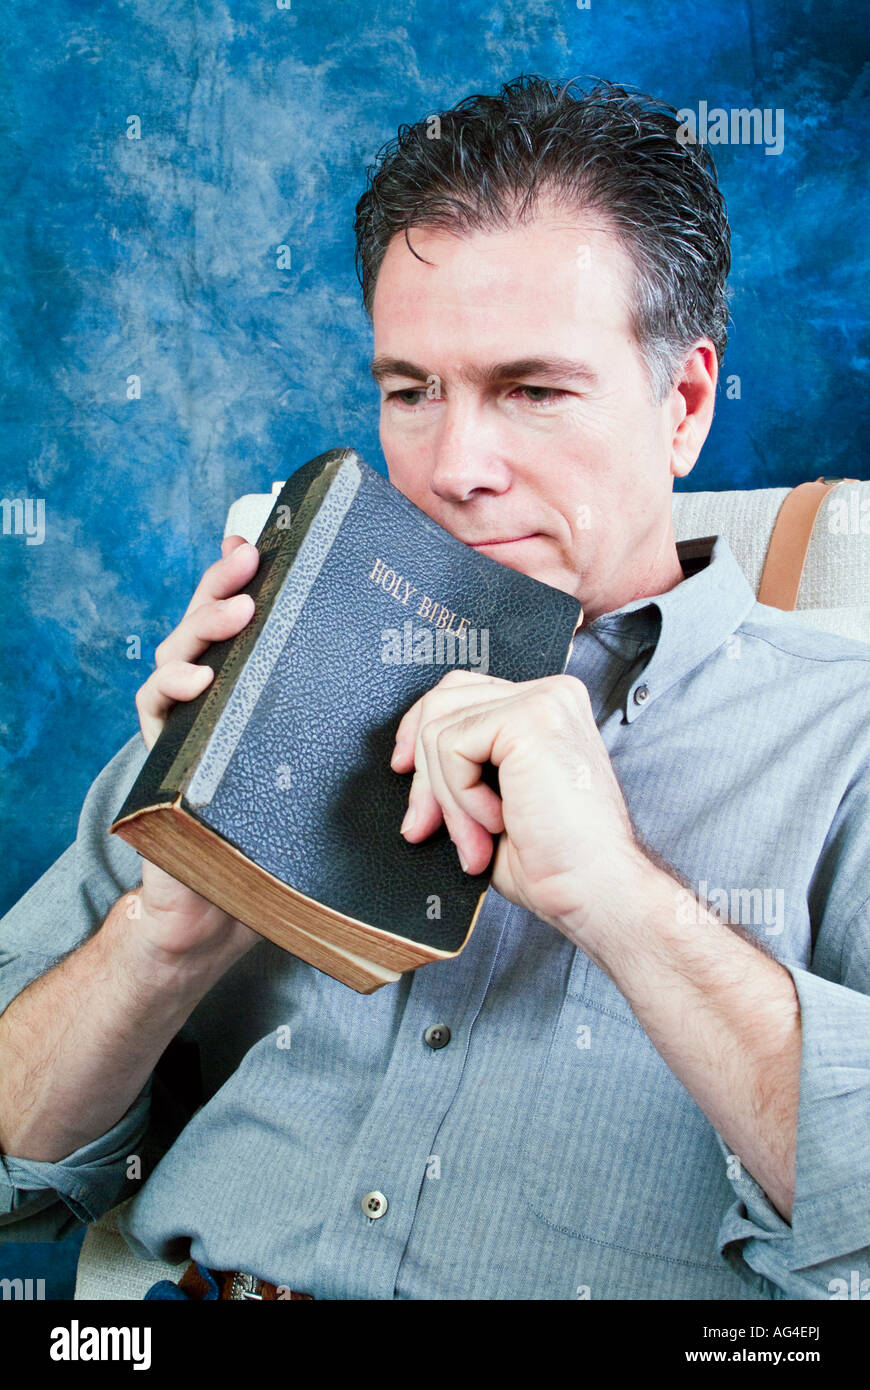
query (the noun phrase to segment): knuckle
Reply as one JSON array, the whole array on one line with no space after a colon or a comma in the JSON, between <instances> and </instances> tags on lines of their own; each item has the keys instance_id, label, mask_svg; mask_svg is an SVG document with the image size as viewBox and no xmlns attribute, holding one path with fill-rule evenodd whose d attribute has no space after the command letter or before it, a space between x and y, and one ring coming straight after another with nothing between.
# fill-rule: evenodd
<instances>
[{"instance_id":1,"label":"knuckle","mask_svg":"<svg viewBox=\"0 0 870 1390\"><path fill-rule=\"evenodd\" d=\"M564 673L557 678L565 694L574 700L579 700L583 703L589 704L590 700L588 688L582 680L575 676Z\"/></svg>"},{"instance_id":2,"label":"knuckle","mask_svg":"<svg viewBox=\"0 0 870 1390\"><path fill-rule=\"evenodd\" d=\"M174 657L164 663L158 672L155 671L154 688L165 694L163 687L167 680L171 683L175 682L188 668L186 663Z\"/></svg>"},{"instance_id":3,"label":"knuckle","mask_svg":"<svg viewBox=\"0 0 870 1390\"><path fill-rule=\"evenodd\" d=\"M588 689L582 681L571 675L563 673L550 678L548 685L550 695L562 708L576 712L578 706L588 707L590 703Z\"/></svg>"},{"instance_id":4,"label":"knuckle","mask_svg":"<svg viewBox=\"0 0 870 1390\"><path fill-rule=\"evenodd\" d=\"M552 732L559 730L564 726L566 715L569 711L569 700L558 687L549 686L538 690L532 695L532 703L535 721L539 726Z\"/></svg>"},{"instance_id":5,"label":"knuckle","mask_svg":"<svg viewBox=\"0 0 870 1390\"><path fill-rule=\"evenodd\" d=\"M442 687L454 687L458 685L463 685L468 683L468 677L473 673L454 668L446 673L441 679L438 684Z\"/></svg>"}]
</instances>

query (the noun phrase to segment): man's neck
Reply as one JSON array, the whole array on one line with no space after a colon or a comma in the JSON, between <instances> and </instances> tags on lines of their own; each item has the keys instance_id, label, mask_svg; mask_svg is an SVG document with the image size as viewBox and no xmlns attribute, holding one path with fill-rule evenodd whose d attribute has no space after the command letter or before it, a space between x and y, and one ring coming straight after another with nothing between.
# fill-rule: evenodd
<instances>
[{"instance_id":1,"label":"man's neck","mask_svg":"<svg viewBox=\"0 0 870 1390\"><path fill-rule=\"evenodd\" d=\"M597 618L614 611L635 600L652 597L670 591L686 578L680 562L675 542L671 536L669 551L658 558L658 563L652 566L639 576L635 573L622 584L615 584L603 593L583 602L584 617L583 622L584 627Z\"/></svg>"}]
</instances>

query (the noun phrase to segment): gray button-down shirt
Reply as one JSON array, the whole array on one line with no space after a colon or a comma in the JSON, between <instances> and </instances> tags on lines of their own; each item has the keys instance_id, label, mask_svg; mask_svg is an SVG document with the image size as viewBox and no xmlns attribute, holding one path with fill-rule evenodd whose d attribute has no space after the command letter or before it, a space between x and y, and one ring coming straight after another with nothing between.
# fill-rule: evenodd
<instances>
[{"instance_id":1,"label":"gray button-down shirt","mask_svg":"<svg viewBox=\"0 0 870 1390\"><path fill-rule=\"evenodd\" d=\"M205 1102L189 1119L176 1044L115 1128L57 1163L0 1158L0 1236L50 1239L134 1193L122 1231L137 1254L250 1271L320 1298L826 1299L870 1274L870 718L870 647L813 631L795 617L757 604L724 538L679 547L687 578L671 591L598 618L576 636L568 670L587 685L601 733L641 837L715 907L756 935L792 974L800 1001L803 1032L796 1190L792 1225L786 1223L657 1053L615 984L557 931L489 890L470 942L458 958L422 968L370 996L359 995L264 940L238 963L195 1009L182 1033L200 1048ZM114 901L141 879L137 853L105 830L146 756L137 734L102 771L86 798L75 842L0 923L0 1007L95 930ZM362 1200L375 1191L387 1200L379 1219L366 1217ZM132 1154L144 1156L142 1179L126 1178ZM445 1046L428 1045L427 1028L449 1029Z\"/></svg>"}]
</instances>

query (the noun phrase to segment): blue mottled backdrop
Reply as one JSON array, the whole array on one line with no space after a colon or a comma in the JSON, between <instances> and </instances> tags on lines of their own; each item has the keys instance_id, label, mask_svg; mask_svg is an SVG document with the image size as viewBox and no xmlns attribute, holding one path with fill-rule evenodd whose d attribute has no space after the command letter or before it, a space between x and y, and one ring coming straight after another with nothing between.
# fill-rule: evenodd
<instances>
[{"instance_id":1,"label":"blue mottled backdrop","mask_svg":"<svg viewBox=\"0 0 870 1390\"><path fill-rule=\"evenodd\" d=\"M22 0L7 7L2 22L3 375L0 496L34 503L32 514L6 509L0 552L4 606L0 757L4 911L71 842L82 797L97 771L137 727L133 696L151 668L154 647L177 622L203 569L218 556L226 508L242 492L261 491L328 446L349 442L380 469L376 393L366 373L371 341L353 265L352 215L371 159L398 127L528 71L552 77L604 76L662 96L679 108L754 107L783 111L784 145L774 157L761 145L718 145L714 152L733 224L732 333L722 377L739 376L739 397L721 392L712 434L687 485L704 490L791 485L823 473L866 476L868 351L861 301L867 266L865 185L869 72L860 0L748 0L689 7L639 0L470 0L463 4L280 0ZM42 1251L6 1247L0 1272L23 1275L46 1268ZM49 1294L67 1294L74 1251L66 1241L51 1264Z\"/></svg>"}]
</instances>

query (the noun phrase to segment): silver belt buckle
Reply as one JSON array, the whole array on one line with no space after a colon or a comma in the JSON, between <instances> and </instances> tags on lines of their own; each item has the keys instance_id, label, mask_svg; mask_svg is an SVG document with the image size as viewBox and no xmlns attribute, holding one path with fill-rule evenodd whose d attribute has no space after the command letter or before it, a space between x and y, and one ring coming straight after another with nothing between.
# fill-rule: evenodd
<instances>
[{"instance_id":1,"label":"silver belt buckle","mask_svg":"<svg viewBox=\"0 0 870 1390\"><path fill-rule=\"evenodd\" d=\"M236 1272L233 1277L230 1294L230 1300L254 1299L262 1301L262 1295L257 1291L261 1282L259 1278L243 1272Z\"/></svg>"}]
</instances>

